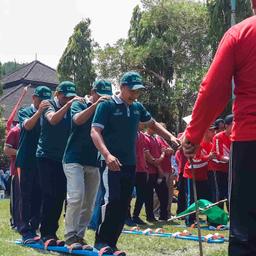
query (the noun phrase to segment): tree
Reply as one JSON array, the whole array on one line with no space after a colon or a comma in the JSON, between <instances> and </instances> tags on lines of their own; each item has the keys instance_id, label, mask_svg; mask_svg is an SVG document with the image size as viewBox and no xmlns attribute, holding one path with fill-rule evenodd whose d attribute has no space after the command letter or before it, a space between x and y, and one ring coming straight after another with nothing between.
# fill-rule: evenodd
<instances>
[{"instance_id":1,"label":"tree","mask_svg":"<svg viewBox=\"0 0 256 256\"><path fill-rule=\"evenodd\" d=\"M91 38L91 32L89 28L90 24L90 19L80 21L75 27L72 36L68 39L68 44L59 62L57 69L58 74L61 81L66 80L70 80L74 82L77 86L78 90L78 94L83 95L89 92L91 85L95 79L96 76L92 61L93 59L93 41Z\"/></svg>"},{"instance_id":2,"label":"tree","mask_svg":"<svg viewBox=\"0 0 256 256\"><path fill-rule=\"evenodd\" d=\"M109 46L101 51L101 60L105 60L105 65L98 65L99 73L104 74L108 73L109 76L116 75L128 70L136 70L143 74L146 79L146 84L147 88L141 99L144 103L158 120L166 122L169 129L179 132L183 129L182 117L190 113L195 100L198 86L210 62L211 56L211 51L208 39L208 15L206 6L202 3L183 0L142 0L143 10L138 5L134 9L130 23L130 27L127 40L123 40L121 44L117 44L113 46ZM108 72L108 70L115 70L115 73ZM107 69L103 68L108 64Z\"/></svg>"},{"instance_id":3,"label":"tree","mask_svg":"<svg viewBox=\"0 0 256 256\"><path fill-rule=\"evenodd\" d=\"M212 54L214 55L218 46L219 42L226 31L230 28L231 24L231 7L230 0L207 0L206 4L207 4L208 11L209 15L209 35L210 41L212 48ZM236 0L237 5L236 6L236 23L238 23L244 19L252 15L250 0Z\"/></svg>"},{"instance_id":4,"label":"tree","mask_svg":"<svg viewBox=\"0 0 256 256\"><path fill-rule=\"evenodd\" d=\"M25 65L27 65L27 63L19 63L11 61L9 61L7 62L2 64L2 75L4 76L9 74L19 69Z\"/></svg>"},{"instance_id":5,"label":"tree","mask_svg":"<svg viewBox=\"0 0 256 256\"><path fill-rule=\"evenodd\" d=\"M5 124L3 119L2 118L2 108L0 105L0 169L4 169L6 168L8 164L8 160L6 156L4 155L3 150L5 139ZM2 72L2 65L0 61L0 97L2 93L2 86L1 82Z\"/></svg>"}]
</instances>

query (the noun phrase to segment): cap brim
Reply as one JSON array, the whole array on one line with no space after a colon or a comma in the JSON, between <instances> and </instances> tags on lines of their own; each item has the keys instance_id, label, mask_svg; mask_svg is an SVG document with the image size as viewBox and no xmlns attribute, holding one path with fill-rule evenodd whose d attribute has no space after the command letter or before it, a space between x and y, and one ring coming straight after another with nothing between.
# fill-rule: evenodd
<instances>
[{"instance_id":1,"label":"cap brim","mask_svg":"<svg viewBox=\"0 0 256 256\"><path fill-rule=\"evenodd\" d=\"M131 91L132 90L144 89L146 87L141 84L136 84L130 87Z\"/></svg>"},{"instance_id":2,"label":"cap brim","mask_svg":"<svg viewBox=\"0 0 256 256\"><path fill-rule=\"evenodd\" d=\"M78 95L75 93L63 93L65 97L73 97Z\"/></svg>"},{"instance_id":3,"label":"cap brim","mask_svg":"<svg viewBox=\"0 0 256 256\"><path fill-rule=\"evenodd\" d=\"M51 99L51 96L46 96L42 97L39 97L40 99L45 100Z\"/></svg>"},{"instance_id":4,"label":"cap brim","mask_svg":"<svg viewBox=\"0 0 256 256\"><path fill-rule=\"evenodd\" d=\"M111 92L102 92L100 93L96 91L97 94L101 96L111 96L114 94Z\"/></svg>"},{"instance_id":5,"label":"cap brim","mask_svg":"<svg viewBox=\"0 0 256 256\"><path fill-rule=\"evenodd\" d=\"M46 100L51 99L51 95L47 96L41 96L37 94L33 94L33 96L35 96L41 99L42 100Z\"/></svg>"}]
</instances>

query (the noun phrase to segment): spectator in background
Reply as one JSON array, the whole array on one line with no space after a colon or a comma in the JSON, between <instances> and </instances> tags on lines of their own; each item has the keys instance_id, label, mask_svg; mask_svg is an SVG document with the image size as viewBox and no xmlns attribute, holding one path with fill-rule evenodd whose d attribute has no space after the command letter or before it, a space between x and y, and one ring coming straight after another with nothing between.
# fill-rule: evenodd
<instances>
[{"instance_id":1,"label":"spectator in background","mask_svg":"<svg viewBox=\"0 0 256 256\"><path fill-rule=\"evenodd\" d=\"M214 202L228 198L228 178L229 162L230 154L231 140L230 138L233 121L233 114L225 116L225 130L218 133L213 137L213 144L212 153L214 154L214 158L209 162L209 170L208 175L210 187L211 195L211 201ZM218 205L223 208L224 204Z\"/></svg>"},{"instance_id":2,"label":"spectator in background","mask_svg":"<svg viewBox=\"0 0 256 256\"><path fill-rule=\"evenodd\" d=\"M225 121L221 118L217 119L214 123L214 125L216 133L218 133L225 130Z\"/></svg>"},{"instance_id":3,"label":"spectator in background","mask_svg":"<svg viewBox=\"0 0 256 256\"><path fill-rule=\"evenodd\" d=\"M178 167L178 168L177 187L179 192L178 194L177 211L176 215L183 211L187 208L186 201L186 180L183 176L185 165L187 161L187 160L186 156L185 156L182 148L180 148L176 151L175 156L175 157ZM181 138L182 134L181 132L179 135L178 133L178 138Z\"/></svg>"},{"instance_id":4,"label":"spectator in background","mask_svg":"<svg viewBox=\"0 0 256 256\"><path fill-rule=\"evenodd\" d=\"M20 135L20 127L18 123L17 125L12 128L7 135L4 146L4 154L10 158L10 167L11 181L10 202L10 212L11 216L10 221L11 228L16 229L18 229L20 225L20 194L19 177L15 164Z\"/></svg>"},{"instance_id":5,"label":"spectator in background","mask_svg":"<svg viewBox=\"0 0 256 256\"><path fill-rule=\"evenodd\" d=\"M186 196L187 208L194 202L194 193L192 181L193 177L192 171L194 174L196 185L198 199L204 199L209 200L208 185L208 162L214 157L211 153L212 145L212 138L214 134L214 130L211 126L205 133L203 140L200 145L196 154L192 160L192 162L188 161L185 166L183 175L187 182ZM186 226L190 226L194 223L196 218L195 214L191 214L185 218Z\"/></svg>"},{"instance_id":6,"label":"spectator in background","mask_svg":"<svg viewBox=\"0 0 256 256\"><path fill-rule=\"evenodd\" d=\"M139 131L137 132L136 147L136 175L135 179L136 195L136 199L133 213L133 217L132 219L135 224L141 225L145 225L146 223L139 217L142 207L145 202L146 198L146 193L147 173L146 164L144 152L145 148L145 136L142 130L144 125L140 125L139 127Z\"/></svg>"},{"instance_id":7,"label":"spectator in background","mask_svg":"<svg viewBox=\"0 0 256 256\"><path fill-rule=\"evenodd\" d=\"M161 151L164 155L162 162L160 163L163 174L162 181L161 183L157 183L156 187L156 191L159 196L163 198L164 202L165 203L161 203L165 206L166 204L167 216L165 213L165 210L162 210L163 214L161 214L161 208L160 209L160 215L159 220L165 221L169 218L171 217L171 208L173 196L174 184L174 173L172 167L171 158L174 152L174 151L168 143L160 136L156 136L156 138L160 146L161 150ZM166 128L166 124L164 123L159 123L165 128ZM167 189L167 195L166 192L166 187Z\"/></svg>"}]
</instances>

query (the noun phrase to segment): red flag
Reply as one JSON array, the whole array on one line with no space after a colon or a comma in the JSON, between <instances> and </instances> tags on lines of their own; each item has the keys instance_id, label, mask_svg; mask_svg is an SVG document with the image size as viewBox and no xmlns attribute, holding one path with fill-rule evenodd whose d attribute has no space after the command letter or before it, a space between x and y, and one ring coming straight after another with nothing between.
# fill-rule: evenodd
<instances>
[{"instance_id":1,"label":"red flag","mask_svg":"<svg viewBox=\"0 0 256 256\"><path fill-rule=\"evenodd\" d=\"M8 133L10 131L11 127L12 124L19 107L24 97L27 92L27 90L29 86L27 86L23 88L23 91L21 95L13 109L7 121L6 126L6 133Z\"/></svg>"}]
</instances>

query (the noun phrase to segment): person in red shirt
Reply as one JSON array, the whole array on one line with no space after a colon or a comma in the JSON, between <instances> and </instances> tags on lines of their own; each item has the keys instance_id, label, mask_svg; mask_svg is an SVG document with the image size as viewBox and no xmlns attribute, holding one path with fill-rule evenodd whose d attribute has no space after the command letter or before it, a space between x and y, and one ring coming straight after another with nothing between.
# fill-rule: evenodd
<instances>
[{"instance_id":1,"label":"person in red shirt","mask_svg":"<svg viewBox=\"0 0 256 256\"><path fill-rule=\"evenodd\" d=\"M206 132L202 142L201 143L196 154L191 161L187 161L184 170L183 176L187 181L186 193L186 197L187 207L194 203L194 195L192 181L193 176L192 171L194 171L194 174L196 183L197 193L198 199L209 199L208 188L208 162L213 156L211 153L212 147L212 143L211 141L214 134L214 129L210 127ZM191 214L185 218L185 222L187 226L191 226L195 222L196 218L195 214ZM193 169L191 168L193 164Z\"/></svg>"},{"instance_id":2,"label":"person in red shirt","mask_svg":"<svg viewBox=\"0 0 256 256\"><path fill-rule=\"evenodd\" d=\"M175 159L177 163L178 167L178 173L177 186L179 193L178 192L177 210L176 214L178 214L183 211L186 210L186 192L185 194L186 188L186 180L183 176L185 165L187 161L187 157L184 154L182 147L178 149L175 154ZM179 133L178 135L178 139L180 139L182 137L183 133Z\"/></svg>"},{"instance_id":3,"label":"person in red shirt","mask_svg":"<svg viewBox=\"0 0 256 256\"><path fill-rule=\"evenodd\" d=\"M178 214L183 211L186 210L186 196L185 192L186 188L186 181L184 177L183 176L185 165L187 161L187 159L183 152L182 148L181 148L176 151L175 158L178 165L178 173L177 188L179 192L178 194L177 205L177 210L176 214Z\"/></svg>"},{"instance_id":4,"label":"person in red shirt","mask_svg":"<svg viewBox=\"0 0 256 256\"><path fill-rule=\"evenodd\" d=\"M248 195L253 195L255 191L256 169L255 155L256 147L256 105L255 103L256 91L256 16L252 16L237 24L230 28L225 34L220 43L213 61L208 72L202 82L192 115L192 119L186 131L182 141L184 152L188 157L194 156L205 131L213 120L221 114L231 97L232 85L232 79L234 79L234 93L235 97L233 106L234 120L231 135L231 164L230 173L231 181L229 185L231 190L230 199L230 224L229 255L235 256L248 255L256 255L256 201L251 199ZM256 0L251 0L253 13L256 14Z\"/></svg>"},{"instance_id":5,"label":"person in red shirt","mask_svg":"<svg viewBox=\"0 0 256 256\"><path fill-rule=\"evenodd\" d=\"M174 186L173 184L174 180L173 171L171 163L171 157L174 151L171 147L161 136L157 136L156 138L161 148L162 153L164 153L164 156L162 162L160 163L163 174L163 177L165 184L161 183L157 184L157 186L156 190L158 190L158 194L160 193L164 199L165 200L165 204L163 205L167 204L167 216L161 216L161 218L159 219L166 220L171 217L171 209L173 194ZM167 195L165 195L166 191L166 187L167 187L168 191ZM161 124L166 128L166 124L162 123Z\"/></svg>"},{"instance_id":6,"label":"person in red shirt","mask_svg":"<svg viewBox=\"0 0 256 256\"><path fill-rule=\"evenodd\" d=\"M141 225L145 225L146 223L139 217L142 207L145 202L146 199L145 194L145 189L147 181L147 176L146 163L144 154L145 144L145 136L143 132L142 131L138 131L137 135L136 144L136 177L135 175L136 199L132 219L135 224Z\"/></svg>"},{"instance_id":7,"label":"person in red shirt","mask_svg":"<svg viewBox=\"0 0 256 256\"><path fill-rule=\"evenodd\" d=\"M20 127L21 126L17 125L11 129L7 135L4 146L4 154L10 158L10 163L11 183L10 204L10 212L11 216L10 220L11 228L15 229L19 229L18 228L21 222L20 215L20 192L19 179L17 171L15 164L17 151L19 142L20 134Z\"/></svg>"},{"instance_id":8,"label":"person in red shirt","mask_svg":"<svg viewBox=\"0 0 256 256\"><path fill-rule=\"evenodd\" d=\"M153 210L153 199L154 189L155 189L160 202L160 217L166 220L167 216L167 207L168 203L167 199L168 190L165 184L165 192L162 193L162 190L159 194L159 190L157 188L157 182L161 183L164 182L163 177L163 172L160 164L163 160L164 154L161 150L161 148L152 129L148 128L145 134L146 138L145 143L145 156L148 175L147 183L146 188L146 199L145 206L147 218L147 222L153 222L157 221L154 215Z\"/></svg>"},{"instance_id":9,"label":"person in red shirt","mask_svg":"<svg viewBox=\"0 0 256 256\"><path fill-rule=\"evenodd\" d=\"M229 164L230 150L231 142L230 137L233 120L233 116L232 114L225 117L225 130L216 134L213 138L213 144L212 153L214 154L214 158L209 162L209 168L208 177L210 186L211 194L211 202L216 202L220 200L227 199L228 197L228 176ZM224 208L224 204L220 204L219 207Z\"/></svg>"}]
</instances>

